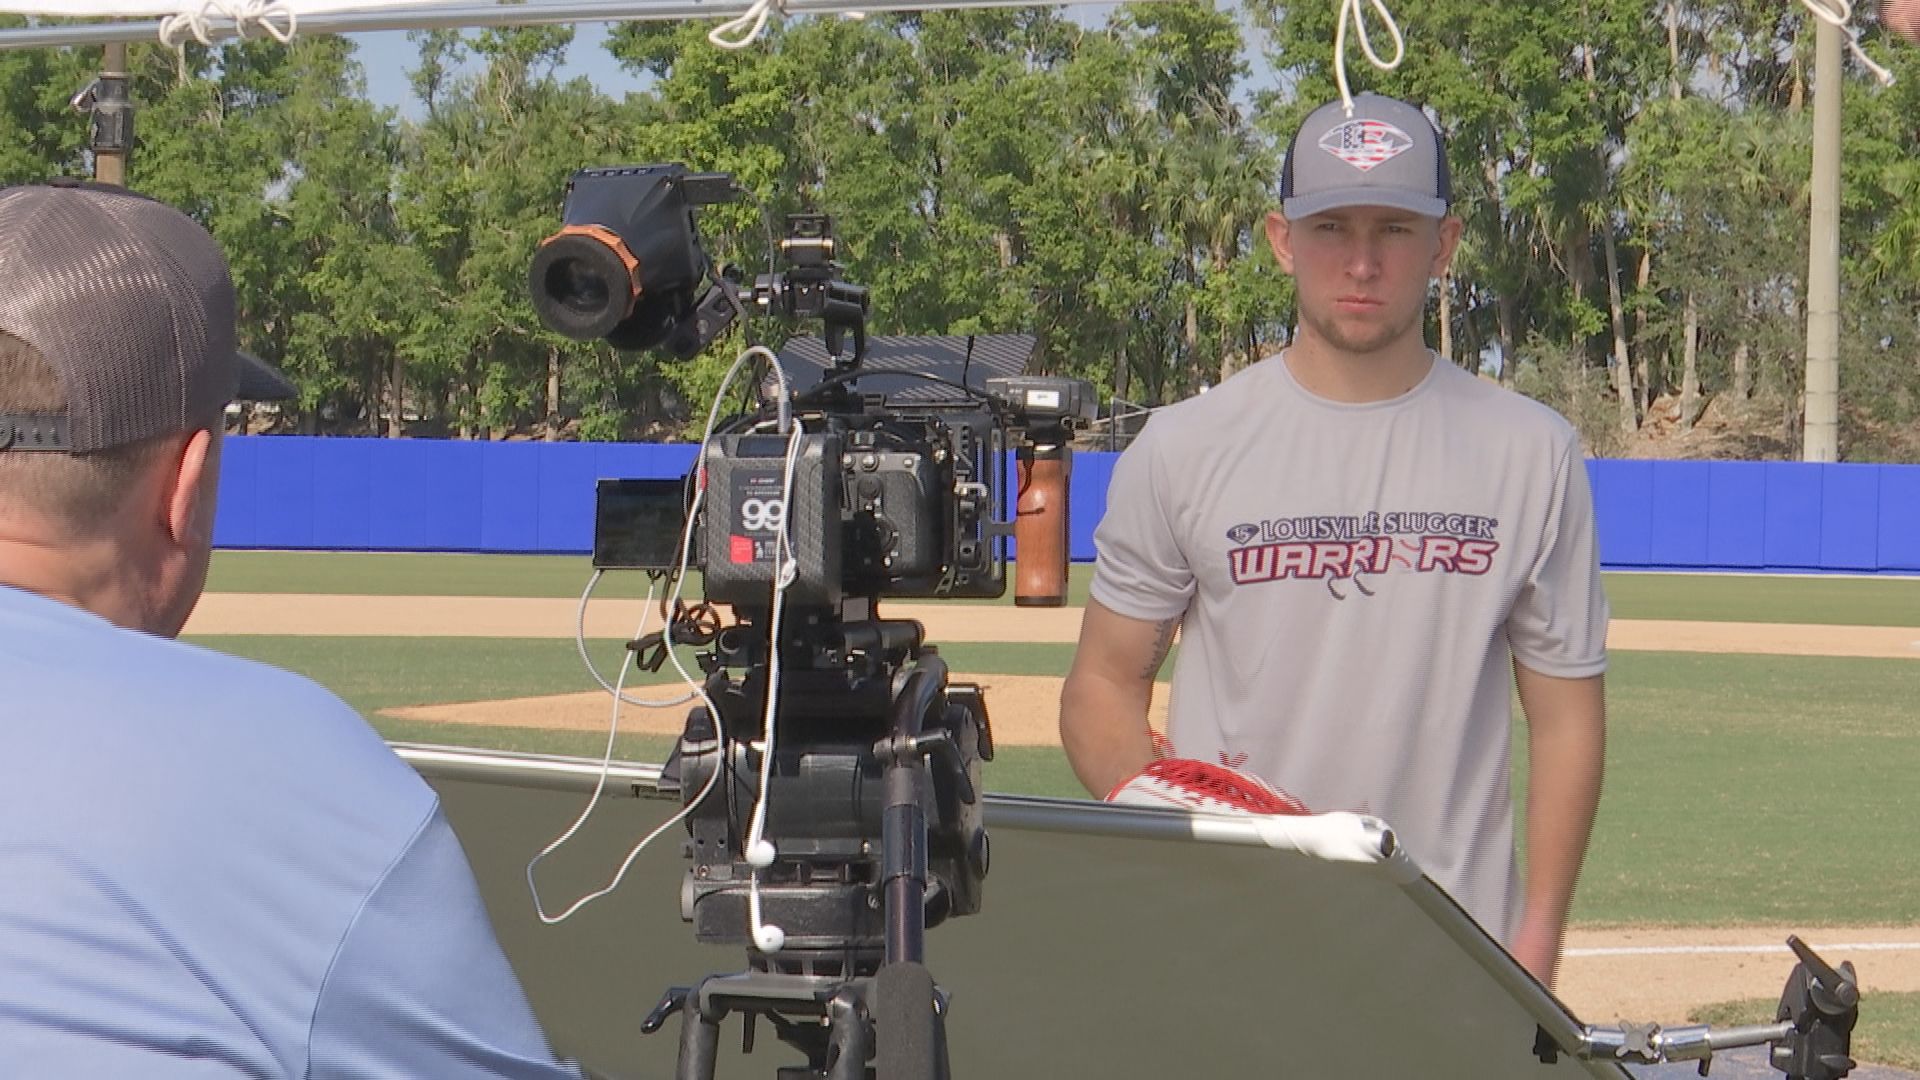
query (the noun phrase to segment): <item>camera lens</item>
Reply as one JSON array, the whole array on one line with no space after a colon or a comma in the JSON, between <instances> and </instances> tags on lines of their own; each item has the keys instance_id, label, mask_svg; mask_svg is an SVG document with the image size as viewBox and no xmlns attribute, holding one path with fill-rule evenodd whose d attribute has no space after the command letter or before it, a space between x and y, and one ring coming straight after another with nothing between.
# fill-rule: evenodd
<instances>
[{"instance_id":1,"label":"camera lens","mask_svg":"<svg viewBox=\"0 0 1920 1080\"><path fill-rule=\"evenodd\" d=\"M577 259L557 260L547 273L545 283L547 294L571 311L581 315L592 316L605 310L609 302L610 290L607 282L595 268Z\"/></svg>"},{"instance_id":2,"label":"camera lens","mask_svg":"<svg viewBox=\"0 0 1920 1080\"><path fill-rule=\"evenodd\" d=\"M604 338L632 314L638 289L632 265L602 235L563 231L541 246L529 267L529 288L536 313L547 327L568 338L584 341Z\"/></svg>"}]
</instances>

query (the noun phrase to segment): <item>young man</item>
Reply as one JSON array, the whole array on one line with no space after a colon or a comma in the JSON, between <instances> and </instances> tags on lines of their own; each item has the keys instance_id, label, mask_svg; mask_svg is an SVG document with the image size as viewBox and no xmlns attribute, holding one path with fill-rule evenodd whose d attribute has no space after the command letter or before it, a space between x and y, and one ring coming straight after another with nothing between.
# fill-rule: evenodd
<instances>
[{"instance_id":1,"label":"young man","mask_svg":"<svg viewBox=\"0 0 1920 1080\"><path fill-rule=\"evenodd\" d=\"M214 240L183 214L120 189L70 185L0 189L0 883L0 1071L11 1077L578 1077L556 1062L497 943L462 851L429 788L343 703L305 678L174 642L203 588L210 555L223 407L236 396L290 397L285 379L235 349L234 292Z\"/></svg>"},{"instance_id":2,"label":"young man","mask_svg":"<svg viewBox=\"0 0 1920 1080\"><path fill-rule=\"evenodd\" d=\"M1551 982L1601 786L1607 605L1601 590L1588 486L1576 432L1552 410L1469 375L1426 348L1422 329L1429 282L1443 274L1460 238L1441 139L1418 107L1370 93L1314 111L1296 135L1284 165L1282 210L1266 220L1273 252L1297 284L1299 323L1292 346L1210 393L1160 410L1116 465L1077 654L1062 696L1061 737L1080 780L1096 795L1114 790L1154 758L1145 718L1153 679L1181 629L1168 721L1174 754L1253 773L1319 811L1364 810L1392 824L1416 862L1545 984ZM1509 702L1516 679L1529 730L1528 866L1523 890L1516 870L1509 785Z\"/></svg>"}]
</instances>

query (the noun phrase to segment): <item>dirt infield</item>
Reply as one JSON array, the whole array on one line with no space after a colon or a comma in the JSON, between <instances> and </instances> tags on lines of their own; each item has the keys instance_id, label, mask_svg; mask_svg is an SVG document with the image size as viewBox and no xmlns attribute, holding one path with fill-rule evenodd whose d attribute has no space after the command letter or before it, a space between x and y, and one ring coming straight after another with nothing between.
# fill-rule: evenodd
<instances>
[{"instance_id":1,"label":"dirt infield","mask_svg":"<svg viewBox=\"0 0 1920 1080\"><path fill-rule=\"evenodd\" d=\"M1920 927L1807 927L1575 929L1570 935L1558 995L1584 1022L1603 1025L1623 1021L1679 1022L1692 1008L1732 998L1776 998L1793 961L1783 942L1789 932L1800 934L1831 960L1854 959L1867 991L1920 991ZM186 629L189 634L242 634L570 638L576 630L576 600L429 597L208 594ZM1609 647L1621 650L1920 658L1920 628L1899 628L1638 621L1618 620L1610 628ZM888 616L921 619L931 640L958 642L1072 642L1078 636L1079 609L1020 609L997 606L888 605ZM442 723L604 731L611 715L611 698L598 692L491 701L438 704L388 710L391 716ZM985 686L995 735L1002 745L1057 745L1058 677L956 674L955 679ZM631 636L643 611L638 600L595 601L585 624L589 638ZM674 734L685 716L684 703L662 708L622 708L621 730ZM656 687L629 691L634 698L668 693ZM1164 724L1164 686L1153 721Z\"/></svg>"}]
</instances>

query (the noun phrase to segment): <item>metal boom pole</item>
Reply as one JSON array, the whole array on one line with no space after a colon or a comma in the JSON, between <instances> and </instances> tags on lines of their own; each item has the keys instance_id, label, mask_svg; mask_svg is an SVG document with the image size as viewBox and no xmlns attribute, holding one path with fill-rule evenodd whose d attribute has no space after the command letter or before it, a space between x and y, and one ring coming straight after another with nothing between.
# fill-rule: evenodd
<instances>
[{"instance_id":1,"label":"metal boom pole","mask_svg":"<svg viewBox=\"0 0 1920 1080\"><path fill-rule=\"evenodd\" d=\"M456 2L399 6L380 10L318 12L298 15L299 33L348 33L372 31L606 22L728 18L742 14L752 6L751 0L563 0L557 3L478 3ZM0 29L0 50L158 40L161 22L156 20L47 24ZM786 16L999 8L1035 6L1033 0L786 0L778 6ZM206 21L211 40L239 37L240 33L232 20L210 16ZM1052 0L1052 7L1097 0Z\"/></svg>"}]
</instances>

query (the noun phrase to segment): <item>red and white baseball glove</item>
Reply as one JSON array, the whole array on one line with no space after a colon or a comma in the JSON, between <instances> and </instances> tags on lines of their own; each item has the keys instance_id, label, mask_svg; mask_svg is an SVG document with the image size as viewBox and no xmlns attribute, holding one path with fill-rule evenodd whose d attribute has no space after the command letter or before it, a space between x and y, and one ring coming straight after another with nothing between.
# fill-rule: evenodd
<instances>
[{"instance_id":1,"label":"red and white baseball glove","mask_svg":"<svg viewBox=\"0 0 1920 1080\"><path fill-rule=\"evenodd\" d=\"M1199 760L1168 757L1155 760L1137 774L1118 785L1104 798L1106 802L1122 805L1171 807L1185 810L1224 813L1307 815L1312 812L1296 798L1253 775Z\"/></svg>"}]
</instances>

